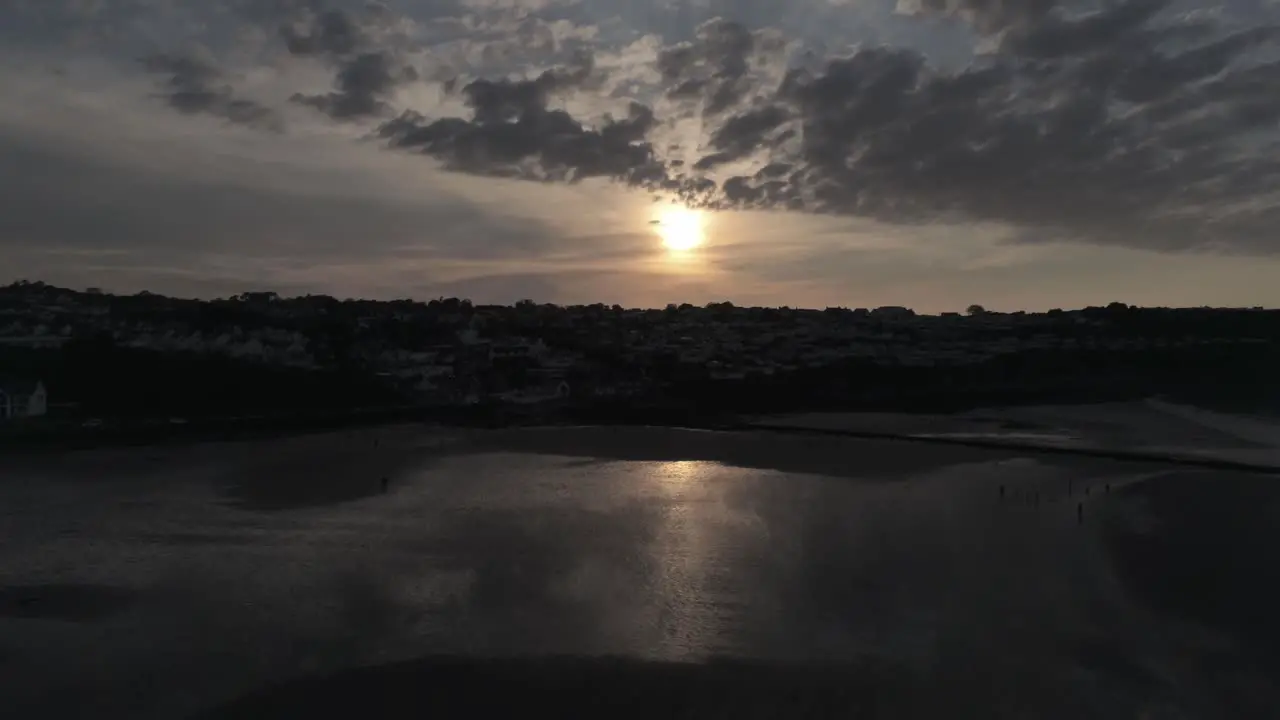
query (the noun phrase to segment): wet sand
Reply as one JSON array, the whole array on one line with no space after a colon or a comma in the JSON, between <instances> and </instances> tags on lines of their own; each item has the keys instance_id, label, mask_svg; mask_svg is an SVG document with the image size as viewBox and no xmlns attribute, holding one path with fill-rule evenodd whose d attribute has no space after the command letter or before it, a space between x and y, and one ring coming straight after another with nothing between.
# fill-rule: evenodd
<instances>
[{"instance_id":1,"label":"wet sand","mask_svg":"<svg viewBox=\"0 0 1280 720\"><path fill-rule=\"evenodd\" d=\"M759 417L756 422L798 427L941 437L1006 438L1012 441L1087 448L1133 450L1148 448L1199 450L1251 451L1271 447L1271 442L1260 442L1268 433L1255 430L1261 421L1247 422L1236 418L1154 400L1145 401L1072 405L990 408L950 414L860 413L814 413ZM1248 424L1254 433L1226 432L1233 419L1239 424ZM1269 438L1280 443L1280 425L1272 424ZM1209 417L1197 421L1197 415Z\"/></svg>"},{"instance_id":2,"label":"wet sand","mask_svg":"<svg viewBox=\"0 0 1280 720\"><path fill-rule=\"evenodd\" d=\"M1274 561L1276 521L1280 519L1280 486L1272 479L1243 475L1170 472L1117 491L1118 510L1109 516L1104 535L1120 575L1143 603L1162 613L1177 617L1240 643L1248 655L1280 672L1280 617L1275 610L1280 604L1280 567Z\"/></svg>"},{"instance_id":3,"label":"wet sand","mask_svg":"<svg viewBox=\"0 0 1280 720\"><path fill-rule=\"evenodd\" d=\"M296 435L292 437L140 447L119 447L72 451L56 456L16 456L0 459L0 481L6 476L48 476L63 482L88 484L98 488L115 483L128 487L141 484L202 479L213 483L225 494L224 501L251 509L293 509L355 501L381 492L381 478L394 479L417 470L466 441L475 431L425 427L416 423Z\"/></svg>"},{"instance_id":4,"label":"wet sand","mask_svg":"<svg viewBox=\"0 0 1280 720\"><path fill-rule=\"evenodd\" d=\"M0 689L2 705L28 717L180 717L228 704L215 717L303 716L347 709L369 718L417 712L536 711L533 703L559 697L563 715L707 715L722 702L790 718L799 705L860 711L867 717L933 717L960 706L984 717L1258 717L1274 706L1276 572L1266 564L1278 547L1270 532L1280 513L1275 478L982 449L831 438L639 428L569 428L463 432L412 427L176 448L97 451L0 465L0 668L11 681Z\"/></svg>"}]
</instances>

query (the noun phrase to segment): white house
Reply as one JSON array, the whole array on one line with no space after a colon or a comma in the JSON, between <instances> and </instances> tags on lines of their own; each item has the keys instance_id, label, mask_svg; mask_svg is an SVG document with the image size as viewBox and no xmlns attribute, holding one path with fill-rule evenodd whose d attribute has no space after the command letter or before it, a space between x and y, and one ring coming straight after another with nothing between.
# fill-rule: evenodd
<instances>
[{"instance_id":1,"label":"white house","mask_svg":"<svg viewBox=\"0 0 1280 720\"><path fill-rule=\"evenodd\" d=\"M8 381L0 380L0 420L44 416L47 412L47 393L42 383L38 381Z\"/></svg>"}]
</instances>

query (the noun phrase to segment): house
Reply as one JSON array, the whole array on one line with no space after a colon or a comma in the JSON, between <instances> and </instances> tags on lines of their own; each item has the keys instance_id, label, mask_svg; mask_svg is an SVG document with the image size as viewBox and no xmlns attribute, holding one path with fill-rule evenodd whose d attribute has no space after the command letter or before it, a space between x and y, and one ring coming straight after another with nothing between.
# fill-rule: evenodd
<instances>
[{"instance_id":1,"label":"house","mask_svg":"<svg viewBox=\"0 0 1280 720\"><path fill-rule=\"evenodd\" d=\"M915 317L915 312L909 308L898 306L882 306L871 311L871 316L878 319L897 320L907 320Z\"/></svg>"},{"instance_id":2,"label":"house","mask_svg":"<svg viewBox=\"0 0 1280 720\"><path fill-rule=\"evenodd\" d=\"M0 421L19 418L44 416L47 412L47 393L41 381L0 379Z\"/></svg>"}]
</instances>

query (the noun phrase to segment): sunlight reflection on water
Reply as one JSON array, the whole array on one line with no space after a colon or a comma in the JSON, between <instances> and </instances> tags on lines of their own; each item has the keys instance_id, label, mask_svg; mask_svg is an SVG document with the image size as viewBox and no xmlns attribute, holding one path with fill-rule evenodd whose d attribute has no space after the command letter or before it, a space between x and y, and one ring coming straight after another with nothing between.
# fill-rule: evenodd
<instances>
[{"instance_id":1,"label":"sunlight reflection on water","mask_svg":"<svg viewBox=\"0 0 1280 720\"><path fill-rule=\"evenodd\" d=\"M967 672L985 646L1008 651L984 658L983 670L1065 678L1073 656L1058 652L1057 638L1095 625L1131 644L1123 594L1113 594L1098 554L1063 496L1069 479L1097 483L1102 473L1001 456L980 462L943 459L906 477L840 477L707 460L610 459L604 452L586 458L557 453L491 452L434 458L397 476L389 493L367 493L359 499L260 511L218 501L215 490L244 469L234 458L202 463L176 451L163 477L104 481L86 469L84 477L0 483L0 564L21 592L40 587L42 612L53 613L70 588L106 586L128 590L130 603L71 634L49 622L12 621L5 648L37 660L12 687L46 691L59 679L36 672L42 666L107 678L121 689L155 675L183 689L194 667L240 688L224 670L253 665L244 682L264 682L303 666L309 671L431 652L501 656L511 654L613 654L661 660L698 660L720 655L783 662L875 659L924 672ZM740 456L757 447L757 439L698 435L707 455L727 456L724 444L738 441ZM625 446L670 450L671 434L635 430ZM872 444L828 448L842 464L867 463ZM1045 493L1042 507L998 499L1003 486ZM189 692L164 696L167 710L197 702ZM123 689L114 716L140 717ZM911 458L896 444L879 450L905 462ZM1090 502L1120 501L1120 494L1092 494ZM367 472L331 482L368 483ZM1106 482L1122 484L1121 469L1107 471ZM806 446L793 451L815 457L823 448Z\"/></svg>"}]
</instances>

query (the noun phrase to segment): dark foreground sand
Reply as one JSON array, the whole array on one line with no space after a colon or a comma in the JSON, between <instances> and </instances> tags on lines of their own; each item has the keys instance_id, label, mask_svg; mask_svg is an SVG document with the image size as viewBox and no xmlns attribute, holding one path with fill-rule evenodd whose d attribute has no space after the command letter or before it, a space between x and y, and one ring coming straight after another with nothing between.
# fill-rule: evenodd
<instances>
[{"instance_id":1,"label":"dark foreground sand","mask_svg":"<svg viewBox=\"0 0 1280 720\"><path fill-rule=\"evenodd\" d=\"M462 432L400 428L258 442L84 453L0 464L0 672L0 704L20 717L468 717L538 713L574 717L795 717L1174 718L1269 717L1276 704L1279 579L1275 563L1280 490L1273 477L1081 458L1027 456L1013 451L754 433L710 433L651 428L593 428Z\"/></svg>"},{"instance_id":2,"label":"dark foreground sand","mask_svg":"<svg viewBox=\"0 0 1280 720\"><path fill-rule=\"evenodd\" d=\"M1206 679L1229 684L1240 663L1254 663L1280 674L1280 563L1276 563L1276 530L1280 517L1280 478L1243 474L1218 474L1172 471L1121 489L1116 499L1118 510L1104 527L1104 538L1117 572L1141 603L1160 613L1216 633L1242 652L1234 659L1205 666Z\"/></svg>"}]
</instances>

